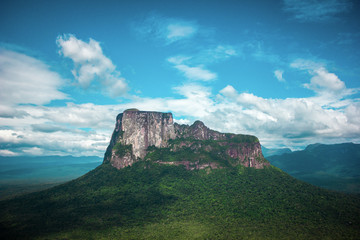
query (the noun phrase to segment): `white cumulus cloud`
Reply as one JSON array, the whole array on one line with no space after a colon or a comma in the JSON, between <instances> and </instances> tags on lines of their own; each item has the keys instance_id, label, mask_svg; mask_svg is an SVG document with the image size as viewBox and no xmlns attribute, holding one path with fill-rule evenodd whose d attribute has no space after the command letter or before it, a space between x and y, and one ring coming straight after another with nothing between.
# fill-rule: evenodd
<instances>
[{"instance_id":1,"label":"white cumulus cloud","mask_svg":"<svg viewBox=\"0 0 360 240\"><path fill-rule=\"evenodd\" d=\"M214 106L215 110L205 118L205 122L208 122L211 127L224 131L253 134L259 137L263 144L270 146L281 146L302 147L310 143L319 142L329 143L340 142L351 139L356 142L360 141L360 119L356 115L360 110L359 105L354 100L350 100L340 108L328 108L329 102L318 101L318 98L299 98L273 99L259 97L250 93L238 93L232 86L228 86L220 91L219 99ZM335 100L328 100L332 102Z\"/></svg>"},{"instance_id":2,"label":"white cumulus cloud","mask_svg":"<svg viewBox=\"0 0 360 240\"><path fill-rule=\"evenodd\" d=\"M334 73L329 73L324 67L320 67L322 68L314 69L312 72L313 77L311 78L311 82L307 84L304 85L305 87L313 90L317 92L324 92L322 91L329 92L338 93L343 91L346 87L345 88L345 83L338 78Z\"/></svg>"},{"instance_id":3,"label":"white cumulus cloud","mask_svg":"<svg viewBox=\"0 0 360 240\"><path fill-rule=\"evenodd\" d=\"M65 57L69 58L73 61L75 66L72 72L75 78L83 88L87 88L95 81L99 81L105 92L112 97L116 97L124 95L127 91L129 89L125 80L116 69L116 67L109 58L104 55L100 44L91 38L88 43L76 38L74 35L68 34L70 35L64 35L58 36L57 41L58 47L60 48L59 53Z\"/></svg>"},{"instance_id":4,"label":"white cumulus cloud","mask_svg":"<svg viewBox=\"0 0 360 240\"><path fill-rule=\"evenodd\" d=\"M359 89L355 89L347 88L344 82L340 80L337 75L328 71L323 63L314 62L310 60L302 59L297 59L291 63L290 66L296 69L302 70L308 72L311 77L310 82L303 85L304 87L314 91L317 95L312 99L323 105L331 106L336 107L344 104L344 98L348 96L352 95L359 91Z\"/></svg>"},{"instance_id":5,"label":"white cumulus cloud","mask_svg":"<svg viewBox=\"0 0 360 240\"><path fill-rule=\"evenodd\" d=\"M18 110L28 113L21 119L0 118L3 126L7 125L8 129L0 129L0 145L8 147L1 150L0 155L21 155L25 154L46 155L50 154L79 156L84 155L93 155L102 156L109 142L115 123L115 116L126 109L133 107L143 110L151 111L172 112L179 123L184 123L188 124L197 119L204 121L207 126L218 131L257 135L264 146L271 147L287 146L297 149L316 142L329 143L337 143L347 141L360 142L360 104L354 99L325 99L318 101L318 97L277 99L259 97L251 93L241 92L229 85L220 90L218 94L214 95L211 88L197 84L192 83L179 86L173 89L180 96L176 98L144 98L133 96L130 103L115 105L77 104L69 103L63 107L38 107L30 105L18 106ZM335 108L335 103L341 103L339 108ZM331 103L333 108L327 107ZM309 76L309 85L312 80Z\"/></svg>"}]
</instances>

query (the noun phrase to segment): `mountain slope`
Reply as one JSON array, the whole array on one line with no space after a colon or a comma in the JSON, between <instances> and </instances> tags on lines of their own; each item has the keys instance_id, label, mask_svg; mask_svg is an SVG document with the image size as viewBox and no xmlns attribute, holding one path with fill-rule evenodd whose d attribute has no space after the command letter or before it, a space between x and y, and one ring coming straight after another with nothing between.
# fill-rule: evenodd
<instances>
[{"instance_id":1,"label":"mountain slope","mask_svg":"<svg viewBox=\"0 0 360 240\"><path fill-rule=\"evenodd\" d=\"M184 166L172 166L140 161L131 166L118 170L109 164L104 164L78 179L42 192L35 193L10 200L0 202L0 239L158 239L329 239L360 239L360 198L353 196L324 190L299 181L272 166L261 169L248 168L240 166L212 170L208 169L188 171Z\"/></svg>"},{"instance_id":2,"label":"mountain slope","mask_svg":"<svg viewBox=\"0 0 360 240\"><path fill-rule=\"evenodd\" d=\"M65 184L43 191L0 202L0 239L360 239L360 197L327 191L297 180L270 164L262 155L260 143L255 136L216 132L208 128L198 120L192 126L174 124L171 113L145 112L132 109L118 115L114 131L102 165L81 177Z\"/></svg>"},{"instance_id":3,"label":"mountain slope","mask_svg":"<svg viewBox=\"0 0 360 240\"><path fill-rule=\"evenodd\" d=\"M349 192L360 193L360 144L346 143L341 144L328 145L318 144L309 145L304 151L298 151L277 156L266 157L273 165L278 167L296 178L306 181L319 186L335 190L345 191Z\"/></svg>"}]
</instances>

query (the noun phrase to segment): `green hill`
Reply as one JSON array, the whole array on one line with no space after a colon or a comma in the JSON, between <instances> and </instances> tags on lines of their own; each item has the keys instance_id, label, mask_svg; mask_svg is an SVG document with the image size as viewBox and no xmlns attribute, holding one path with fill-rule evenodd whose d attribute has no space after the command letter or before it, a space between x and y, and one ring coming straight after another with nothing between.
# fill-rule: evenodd
<instances>
[{"instance_id":1,"label":"green hill","mask_svg":"<svg viewBox=\"0 0 360 240\"><path fill-rule=\"evenodd\" d=\"M163 165L148 161L139 161L132 166L118 170L109 164L104 164L80 178L51 189L0 202L0 239L7 239L360 239L360 198L356 196L327 191L295 179L277 168L270 166L263 169L247 168L241 165L219 169L188 170L183 166Z\"/></svg>"},{"instance_id":2,"label":"green hill","mask_svg":"<svg viewBox=\"0 0 360 240\"><path fill-rule=\"evenodd\" d=\"M274 166L278 167L293 176L301 180L311 183L315 185L334 190L357 193L360 193L360 144L346 143L327 145L323 144L316 144L310 145L304 150L285 154L277 156L266 157Z\"/></svg>"}]
</instances>

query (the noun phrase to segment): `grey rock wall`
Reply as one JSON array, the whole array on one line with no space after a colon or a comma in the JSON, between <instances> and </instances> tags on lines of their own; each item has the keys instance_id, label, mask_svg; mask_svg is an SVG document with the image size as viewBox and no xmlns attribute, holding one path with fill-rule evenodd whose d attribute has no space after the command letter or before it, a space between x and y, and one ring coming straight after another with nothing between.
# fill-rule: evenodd
<instances>
[{"instance_id":1,"label":"grey rock wall","mask_svg":"<svg viewBox=\"0 0 360 240\"><path fill-rule=\"evenodd\" d=\"M119 168L130 165L139 159L143 159L145 157L148 146L154 146L159 148L166 147L169 139L175 139L175 132L173 118L171 113L149 112L134 110L128 110L118 115L114 132L108 148L105 155L104 162L110 162L114 167ZM127 145L132 145L132 152L123 157L116 156L116 144Z\"/></svg>"}]
</instances>

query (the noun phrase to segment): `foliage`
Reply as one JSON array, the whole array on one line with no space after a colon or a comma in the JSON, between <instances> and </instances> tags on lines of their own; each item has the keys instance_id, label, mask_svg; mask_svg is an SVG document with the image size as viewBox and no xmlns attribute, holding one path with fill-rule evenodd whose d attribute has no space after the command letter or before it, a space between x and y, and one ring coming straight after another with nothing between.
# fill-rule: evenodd
<instances>
[{"instance_id":1,"label":"foliage","mask_svg":"<svg viewBox=\"0 0 360 240\"><path fill-rule=\"evenodd\" d=\"M129 108L131 109L127 109L123 112L137 112L140 110L135 108Z\"/></svg>"},{"instance_id":2,"label":"foliage","mask_svg":"<svg viewBox=\"0 0 360 240\"><path fill-rule=\"evenodd\" d=\"M327 191L296 180L273 166L259 170L240 166L214 170L209 173L204 170L187 171L183 166L167 166L143 161L118 171L109 164L104 164L78 179L51 189L0 202L0 239L7 239L178 239L360 239L360 197Z\"/></svg>"},{"instance_id":3,"label":"foliage","mask_svg":"<svg viewBox=\"0 0 360 240\"><path fill-rule=\"evenodd\" d=\"M120 156L118 157L122 157L124 156L128 153L132 153L132 144L128 145L123 145L123 144L119 142L114 145L113 150L117 151L116 152L116 155Z\"/></svg>"},{"instance_id":4,"label":"foliage","mask_svg":"<svg viewBox=\"0 0 360 240\"><path fill-rule=\"evenodd\" d=\"M154 146L149 146L147 150L148 153L144 160L160 161L165 162L184 161L204 163L214 162L223 167L227 167L239 164L239 159L230 157L227 151L231 148L238 148L238 151L242 152L242 147L251 148L253 143L245 142L238 144L240 140L233 137L235 140L198 140L190 138L181 138L169 140L169 147L165 148L158 148ZM239 135L242 136L249 137L241 140L242 141L253 141L256 137L245 135ZM262 163L268 161L261 156L256 156L256 161ZM232 136L239 136L237 135L230 135Z\"/></svg>"},{"instance_id":5,"label":"foliage","mask_svg":"<svg viewBox=\"0 0 360 240\"><path fill-rule=\"evenodd\" d=\"M184 161L195 162L203 163L214 162L219 164L219 166L227 167L231 166L230 163L234 164L235 159L233 159L226 154L227 146L222 146L217 143L219 142L214 140L210 140L202 141L204 140L182 139L177 139L175 140L169 140L169 148L158 148L154 146L151 146L147 149L149 153L146 155L145 160L168 162ZM184 146L180 147L182 143Z\"/></svg>"},{"instance_id":6,"label":"foliage","mask_svg":"<svg viewBox=\"0 0 360 240\"><path fill-rule=\"evenodd\" d=\"M227 139L228 138L227 142L228 141L236 143L259 143L259 141L257 137L252 135L234 134L226 134Z\"/></svg>"}]
</instances>

